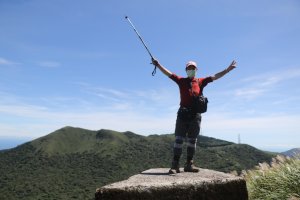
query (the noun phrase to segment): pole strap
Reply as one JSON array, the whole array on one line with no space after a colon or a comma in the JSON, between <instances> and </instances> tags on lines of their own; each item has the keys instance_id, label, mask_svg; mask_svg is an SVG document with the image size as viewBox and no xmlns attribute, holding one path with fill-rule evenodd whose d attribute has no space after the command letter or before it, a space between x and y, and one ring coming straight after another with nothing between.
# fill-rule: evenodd
<instances>
[{"instance_id":1,"label":"pole strap","mask_svg":"<svg viewBox=\"0 0 300 200\"><path fill-rule=\"evenodd\" d=\"M155 65L154 69L153 70L152 75L153 77L156 73L157 66Z\"/></svg>"}]
</instances>

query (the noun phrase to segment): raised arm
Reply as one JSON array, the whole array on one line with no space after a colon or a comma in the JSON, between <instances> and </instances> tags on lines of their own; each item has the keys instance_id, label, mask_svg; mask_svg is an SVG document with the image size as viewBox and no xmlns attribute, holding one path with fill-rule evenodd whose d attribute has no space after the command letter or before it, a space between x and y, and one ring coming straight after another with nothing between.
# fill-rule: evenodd
<instances>
[{"instance_id":1,"label":"raised arm","mask_svg":"<svg viewBox=\"0 0 300 200\"><path fill-rule=\"evenodd\" d=\"M237 63L235 63L237 62L233 60L231 64L224 70L218 73L213 76L212 77L213 80L216 80L222 77L229 72L235 68L236 68Z\"/></svg>"},{"instance_id":2,"label":"raised arm","mask_svg":"<svg viewBox=\"0 0 300 200\"><path fill-rule=\"evenodd\" d=\"M172 72L171 72L159 63L159 61L155 59L152 59L152 64L158 67L162 73L169 77L172 75Z\"/></svg>"}]
</instances>

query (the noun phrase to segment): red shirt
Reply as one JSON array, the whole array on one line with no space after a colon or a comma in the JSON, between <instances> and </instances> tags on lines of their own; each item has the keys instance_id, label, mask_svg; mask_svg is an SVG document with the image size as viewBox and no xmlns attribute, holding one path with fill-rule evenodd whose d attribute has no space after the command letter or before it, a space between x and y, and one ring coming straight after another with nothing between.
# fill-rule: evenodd
<instances>
[{"instance_id":1,"label":"red shirt","mask_svg":"<svg viewBox=\"0 0 300 200\"><path fill-rule=\"evenodd\" d=\"M191 107L192 105L192 98L193 94L197 96L200 94L201 95L202 95L204 87L209 83L213 81L212 77L200 78L195 78L191 79L187 77L185 78L175 75L177 74L173 74L169 77L178 84L180 91L180 105L184 107ZM198 79L198 83L197 81Z\"/></svg>"}]
</instances>

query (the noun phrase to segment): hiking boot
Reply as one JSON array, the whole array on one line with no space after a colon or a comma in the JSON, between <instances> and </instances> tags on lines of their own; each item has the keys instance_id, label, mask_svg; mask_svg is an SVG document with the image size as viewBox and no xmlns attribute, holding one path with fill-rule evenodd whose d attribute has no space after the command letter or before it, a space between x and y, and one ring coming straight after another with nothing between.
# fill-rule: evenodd
<instances>
[{"instance_id":1,"label":"hiking boot","mask_svg":"<svg viewBox=\"0 0 300 200\"><path fill-rule=\"evenodd\" d=\"M185 164L184 168L184 172L191 172L195 173L199 172L199 168L195 167L193 163L193 160L189 161L188 160Z\"/></svg>"},{"instance_id":2,"label":"hiking boot","mask_svg":"<svg viewBox=\"0 0 300 200\"><path fill-rule=\"evenodd\" d=\"M172 161L172 166L170 170L169 169L169 174L173 174L180 173L179 164L179 162L177 161Z\"/></svg>"}]
</instances>

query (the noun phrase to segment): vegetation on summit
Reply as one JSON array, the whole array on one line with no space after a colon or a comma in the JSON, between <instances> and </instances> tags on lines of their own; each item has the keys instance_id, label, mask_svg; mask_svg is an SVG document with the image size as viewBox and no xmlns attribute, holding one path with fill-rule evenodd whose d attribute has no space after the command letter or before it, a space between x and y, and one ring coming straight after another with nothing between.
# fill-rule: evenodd
<instances>
[{"instance_id":1,"label":"vegetation on summit","mask_svg":"<svg viewBox=\"0 0 300 200\"><path fill-rule=\"evenodd\" d=\"M300 200L300 159L299 155L295 158L286 158L282 156L278 156L274 158L270 165L267 163L263 163L256 167L256 169L251 170L247 171L244 175L246 179L249 196L250 200L262 199L267 200L277 200L281 199L294 200Z\"/></svg>"}]
</instances>

